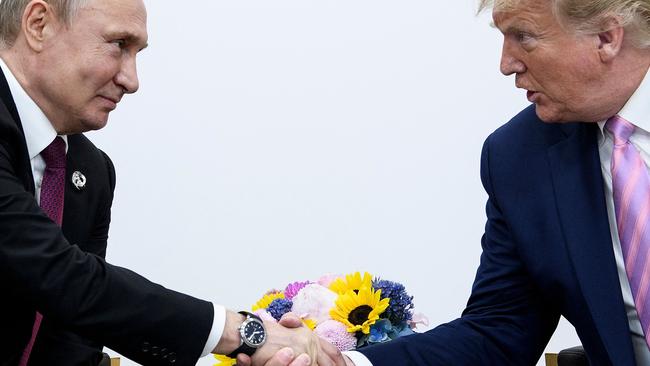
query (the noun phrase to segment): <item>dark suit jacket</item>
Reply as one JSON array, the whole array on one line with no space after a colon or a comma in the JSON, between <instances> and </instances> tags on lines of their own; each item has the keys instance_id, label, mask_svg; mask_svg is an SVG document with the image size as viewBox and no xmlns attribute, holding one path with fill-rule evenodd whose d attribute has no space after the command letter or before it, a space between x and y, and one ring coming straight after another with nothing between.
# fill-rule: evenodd
<instances>
[{"instance_id":1,"label":"dark suit jacket","mask_svg":"<svg viewBox=\"0 0 650 366\"><path fill-rule=\"evenodd\" d=\"M40 311L45 318L30 361L30 365L62 365L89 364L99 357L98 350L105 345L140 363L148 365L194 365L204 347L213 319L213 309L210 303L163 288L126 269L110 265L104 261L115 175L110 159L82 135L69 136L67 177L75 170L82 171L87 178L86 190L78 191L67 180L63 224L63 228L58 227L39 208L34 198L34 184L22 126L4 76L0 71L0 294L0 365L16 365L30 337L35 311Z\"/></svg>"},{"instance_id":2,"label":"dark suit jacket","mask_svg":"<svg viewBox=\"0 0 650 366\"><path fill-rule=\"evenodd\" d=\"M64 216L62 227L64 236L71 244L76 245L83 251L105 258L115 177L114 168L109 158L82 135L68 136L68 148L66 173L69 178L74 171L81 171L90 183L82 190L76 189L70 179L66 181ZM102 344L81 337L44 317L29 361L30 366L48 365L75 366L97 366L102 359Z\"/></svg>"},{"instance_id":3,"label":"dark suit jacket","mask_svg":"<svg viewBox=\"0 0 650 366\"><path fill-rule=\"evenodd\" d=\"M547 124L539 120L532 105L489 136L484 145L481 161L481 178L489 197L486 207L487 222L482 242L483 252L470 298L461 318L422 334L405 337L387 344L361 350L375 366L388 365L535 365L556 327L560 315L565 316L575 327L592 365L634 366L635 362L629 329L616 267L608 221L597 141L598 126L594 123Z\"/></svg>"}]
</instances>

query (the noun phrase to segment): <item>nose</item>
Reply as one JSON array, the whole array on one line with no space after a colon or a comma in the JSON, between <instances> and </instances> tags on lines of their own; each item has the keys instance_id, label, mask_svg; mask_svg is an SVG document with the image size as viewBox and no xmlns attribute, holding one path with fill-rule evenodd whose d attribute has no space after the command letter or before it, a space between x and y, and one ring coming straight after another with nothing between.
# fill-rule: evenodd
<instances>
[{"instance_id":1,"label":"nose","mask_svg":"<svg viewBox=\"0 0 650 366\"><path fill-rule=\"evenodd\" d=\"M122 87L126 94L130 94L135 93L139 88L139 82L137 72L136 58L133 55L132 57L128 57L123 60L121 68L115 78L115 82L118 86Z\"/></svg>"},{"instance_id":2,"label":"nose","mask_svg":"<svg viewBox=\"0 0 650 366\"><path fill-rule=\"evenodd\" d=\"M520 74L526 72L526 66L512 51L508 41L504 41L500 63L500 70L503 74L507 76L515 73Z\"/></svg>"}]
</instances>

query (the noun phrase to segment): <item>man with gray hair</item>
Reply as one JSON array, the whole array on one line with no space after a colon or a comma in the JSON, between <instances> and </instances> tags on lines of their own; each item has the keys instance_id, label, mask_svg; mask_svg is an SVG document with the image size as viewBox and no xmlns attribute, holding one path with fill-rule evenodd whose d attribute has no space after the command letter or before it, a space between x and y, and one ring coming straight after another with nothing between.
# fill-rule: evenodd
<instances>
[{"instance_id":1,"label":"man with gray hair","mask_svg":"<svg viewBox=\"0 0 650 366\"><path fill-rule=\"evenodd\" d=\"M504 35L500 72L515 76L516 87L525 90L531 105L487 138L482 151L481 178L489 197L486 207L487 221L482 241L483 253L467 307L460 318L422 334L413 335L348 354L348 364L381 366L386 365L535 365L563 315L574 325L591 365L650 365L650 180L648 168L650 160L650 0L482 0L481 10L492 7L494 24Z\"/></svg>"},{"instance_id":2,"label":"man with gray hair","mask_svg":"<svg viewBox=\"0 0 650 366\"><path fill-rule=\"evenodd\" d=\"M96 365L101 358L101 347L105 345L140 363L148 365L194 365L200 357L212 352L232 355L247 354L258 366L270 360L280 361L297 356L291 365L337 365L328 354L339 355L335 348L318 340L306 327L285 328L275 323L265 323L253 314L233 312L214 304L163 288L128 270L107 264L104 260L116 174L110 159L83 136L83 132L102 128L123 96L137 91L136 55L147 45L146 10L141 0L0 0L0 293L0 364L8 366L73 365Z\"/></svg>"}]
</instances>

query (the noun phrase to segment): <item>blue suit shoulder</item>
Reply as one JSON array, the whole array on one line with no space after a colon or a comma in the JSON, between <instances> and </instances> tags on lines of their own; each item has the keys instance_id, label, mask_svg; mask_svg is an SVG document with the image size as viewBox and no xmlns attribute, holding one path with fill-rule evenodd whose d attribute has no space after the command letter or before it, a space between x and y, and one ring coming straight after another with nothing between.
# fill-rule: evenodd
<instances>
[{"instance_id":1,"label":"blue suit shoulder","mask_svg":"<svg viewBox=\"0 0 650 366\"><path fill-rule=\"evenodd\" d=\"M486 190L493 198L498 198L503 193L513 194L531 192L532 187L536 187L540 179L549 179L547 170L548 166L548 152L550 147L564 141L573 134L585 128L584 123L550 123L542 121L536 114L535 106L531 105L523 110L506 123L493 132L485 141L481 156L481 179Z\"/></svg>"},{"instance_id":2,"label":"blue suit shoulder","mask_svg":"<svg viewBox=\"0 0 650 366\"><path fill-rule=\"evenodd\" d=\"M535 105L530 105L492 133L485 142L490 144L490 148L503 149L513 152L522 151L526 151L537 148L546 148L566 138L579 124L577 123L548 123L541 120L536 113Z\"/></svg>"}]
</instances>

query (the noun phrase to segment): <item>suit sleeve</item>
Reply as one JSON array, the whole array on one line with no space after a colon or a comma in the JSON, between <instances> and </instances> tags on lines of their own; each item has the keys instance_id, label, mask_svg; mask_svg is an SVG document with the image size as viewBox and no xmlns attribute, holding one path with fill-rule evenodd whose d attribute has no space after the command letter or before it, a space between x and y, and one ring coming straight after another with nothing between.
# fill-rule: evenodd
<instances>
[{"instance_id":1,"label":"suit sleeve","mask_svg":"<svg viewBox=\"0 0 650 366\"><path fill-rule=\"evenodd\" d=\"M496 366L511 365L515 366L535 365L557 325L559 314L544 304L518 255L517 245L497 201L491 179L490 142L490 137L483 146L481 161L481 179L489 197L486 206L487 222L482 241L482 253L480 263L467 306L460 318L425 333L404 337L389 343L361 349L374 366L389 365L492 365Z\"/></svg>"},{"instance_id":2,"label":"suit sleeve","mask_svg":"<svg viewBox=\"0 0 650 366\"><path fill-rule=\"evenodd\" d=\"M109 234L109 230L111 219L111 210L116 182L115 171L113 164L109 157L102 151L100 151L105 162L108 175L108 185L109 189L106 198L98 209L98 215L88 240L93 243L87 247L96 248L100 248L100 251L96 254L103 258L106 258L106 251Z\"/></svg>"},{"instance_id":3,"label":"suit sleeve","mask_svg":"<svg viewBox=\"0 0 650 366\"><path fill-rule=\"evenodd\" d=\"M169 290L151 282L129 270L108 264L100 257L88 254L67 242L58 226L46 217L37 205L32 195L26 191L13 169L11 156L0 144L0 234L0 278L11 286L18 295L33 303L44 316L76 333L105 345L140 363L150 365L194 365L202 352L213 320L213 308L211 303Z\"/></svg>"}]
</instances>

